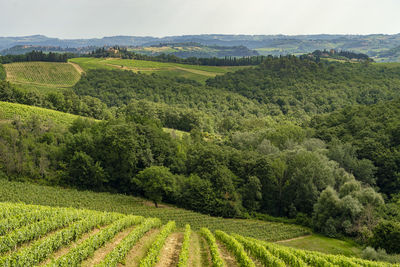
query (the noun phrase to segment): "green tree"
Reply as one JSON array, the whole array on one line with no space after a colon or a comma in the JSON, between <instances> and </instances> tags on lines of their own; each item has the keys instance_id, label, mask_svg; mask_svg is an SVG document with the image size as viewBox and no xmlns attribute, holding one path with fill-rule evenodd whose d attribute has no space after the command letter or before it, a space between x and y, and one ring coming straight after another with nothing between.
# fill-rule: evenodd
<instances>
[{"instance_id":1,"label":"green tree","mask_svg":"<svg viewBox=\"0 0 400 267\"><path fill-rule=\"evenodd\" d=\"M170 172L168 168L161 166L151 166L140 172L136 176L132 181L136 185L140 187L143 191L145 196L154 202L154 203L157 208L159 203L166 197L170 197L175 194L177 188L175 175Z\"/></svg>"}]
</instances>

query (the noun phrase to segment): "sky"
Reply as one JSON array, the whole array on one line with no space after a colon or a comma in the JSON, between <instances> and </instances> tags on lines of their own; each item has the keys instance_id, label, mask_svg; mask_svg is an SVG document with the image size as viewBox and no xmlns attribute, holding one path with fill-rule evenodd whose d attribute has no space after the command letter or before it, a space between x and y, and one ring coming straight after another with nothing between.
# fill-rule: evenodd
<instances>
[{"instance_id":1,"label":"sky","mask_svg":"<svg viewBox=\"0 0 400 267\"><path fill-rule=\"evenodd\" d=\"M394 34L400 32L400 0L338 0L334 1L312 0L161 0L0 0L0 36L22 36L38 34L66 39L79 38L89 38L120 35L139 36L161 36L200 34L284 34L293 35L326 33L331 34L368 34L377 33Z\"/></svg>"}]
</instances>

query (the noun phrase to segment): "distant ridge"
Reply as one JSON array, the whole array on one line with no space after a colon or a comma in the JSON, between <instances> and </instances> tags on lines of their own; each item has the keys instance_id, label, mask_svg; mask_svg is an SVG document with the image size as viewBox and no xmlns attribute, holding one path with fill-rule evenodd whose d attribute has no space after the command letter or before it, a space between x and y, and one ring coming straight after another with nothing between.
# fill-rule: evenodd
<instances>
[{"instance_id":1,"label":"distant ridge","mask_svg":"<svg viewBox=\"0 0 400 267\"><path fill-rule=\"evenodd\" d=\"M250 49L256 50L259 54L266 55L304 54L319 50L330 49L350 51L360 53L364 53L378 61L399 61L399 57L394 57L390 55L391 49L400 46L400 34L389 35L383 34L359 35L318 34L314 35L239 35L217 34L205 34L201 35L191 35L159 37L143 36L113 36L100 38L78 39L66 39L52 38L42 35L37 35L18 37L0 37L0 50L8 49L15 46L22 45L49 46L64 48L99 47L119 45L120 46L147 46L170 43L197 43L208 46L244 46ZM384 52L388 51L389 55Z\"/></svg>"}]
</instances>

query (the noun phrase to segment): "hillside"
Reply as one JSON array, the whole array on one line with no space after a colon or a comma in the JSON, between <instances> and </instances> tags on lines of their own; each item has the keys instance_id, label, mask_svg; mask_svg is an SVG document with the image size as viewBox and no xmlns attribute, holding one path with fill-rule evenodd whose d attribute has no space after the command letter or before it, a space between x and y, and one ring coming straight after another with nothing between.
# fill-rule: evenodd
<instances>
[{"instance_id":1,"label":"hillside","mask_svg":"<svg viewBox=\"0 0 400 267\"><path fill-rule=\"evenodd\" d=\"M114 46L133 46L150 47L156 45L170 43L199 43L206 46L221 46L225 47L244 46L250 49L255 49L260 55L272 55L277 56L291 54L301 54L310 53L315 50L333 49L338 50L348 50L359 53L364 53L372 57L377 61L384 61L388 59L385 55L381 57L379 53L389 51L399 45L400 34L389 35L383 34L359 35L331 35L327 34L313 35L241 35L205 34L203 35L169 36L161 38L153 37L131 36L119 36L88 39L65 39L51 38L41 35L18 37L0 37L0 50L10 48L17 45L54 46L64 48L76 48ZM395 58L389 60L398 60Z\"/></svg>"},{"instance_id":2,"label":"hillside","mask_svg":"<svg viewBox=\"0 0 400 267\"><path fill-rule=\"evenodd\" d=\"M163 225L160 220L116 213L108 213L85 210L77 210L69 208L52 208L44 206L27 205L23 204L0 203L1 209L0 217L1 229L4 234L0 239L0 246L1 252L0 263L5 266L30 266L43 263L47 266L69 266L73 265L94 266L117 266L119 262L127 265L152 266L158 262L162 266L166 265L191 264L206 266L208 262L221 266L242 266L244 261L249 266L256 266L254 262L259 260L265 266L273 262L282 266L296 262L302 266L309 264L320 264L370 266L392 266L387 263L379 263L341 256L328 255L320 253L287 248L271 243L264 242L235 234L230 234L217 230L213 233L206 228L202 228L199 232L192 231L190 225L186 225L185 229L176 229L175 222L171 221ZM196 254L200 252L206 256L200 257Z\"/></svg>"},{"instance_id":3,"label":"hillside","mask_svg":"<svg viewBox=\"0 0 400 267\"><path fill-rule=\"evenodd\" d=\"M315 136L329 142L334 149L332 156L346 168L354 173L363 172L362 176L367 180L370 175L367 175L369 168L365 165L361 167L354 166L351 161L351 157L356 157L370 160L374 163L377 178L376 183L384 193L389 196L400 192L400 182L397 178L400 171L400 138L399 134L400 130L400 99L377 104L369 106L357 105L353 106L328 114L315 117L310 124L316 131ZM343 156L339 156L341 152Z\"/></svg>"},{"instance_id":4,"label":"hillside","mask_svg":"<svg viewBox=\"0 0 400 267\"><path fill-rule=\"evenodd\" d=\"M376 64L369 62L318 61L307 56L297 58L291 57L269 58L261 65L239 69L133 60L94 58L75 58L69 63L80 64L84 73L76 84L62 90L38 91L28 85L23 90L8 82L0 81L0 100L12 102L0 105L3 118L0 128L0 175L11 180L86 190L110 192L129 195L127 201L132 208L118 206L121 212L160 218L165 223L172 218L180 228L189 222L195 231L204 225L211 230L235 231L244 235L270 240L299 236L305 233L303 227L255 221L254 218L301 224L329 237L349 237L365 245L373 243L375 248L388 247L392 253L398 251L385 244L396 244L395 239L384 237L377 230L386 221L395 225L400 210L396 205L397 185L389 194L385 185L397 181L395 172L388 180L388 172L376 160L379 155L366 157L348 148L358 149L355 142L342 146L332 139L325 138L312 118L321 114L323 119L340 113L359 102L371 107L384 104L399 96L399 66L395 63ZM360 248L355 249L337 241L314 236L291 244L299 246L305 243L310 248L350 255L360 255ZM55 205L50 188L44 189L48 194L34 193L45 198L30 196L29 189L16 185L17 190L26 194L7 196L36 204ZM207 77L206 84L168 73L181 66L186 68L185 72ZM53 111L16 104L22 103L99 119L99 121L81 119ZM99 197L89 194L70 198L80 204L91 201L83 199ZM389 166L396 164L396 150L381 150L386 157L394 157ZM396 123L383 138L396 140ZM100 200L95 204L83 204L96 209L108 201ZM144 197L149 200L134 204L137 197ZM74 205L64 197L60 205ZM389 260L380 250L379 259ZM376 106L375 114L380 114L381 106ZM63 195L56 189L54 195ZM15 118L17 112L21 117Z\"/></svg>"},{"instance_id":5,"label":"hillside","mask_svg":"<svg viewBox=\"0 0 400 267\"><path fill-rule=\"evenodd\" d=\"M130 70L136 72L140 72L149 74L154 73L171 77L180 77L195 80L199 82L205 82L208 78L212 77L243 68L244 67L224 67L202 66L184 64L168 63L139 60L118 59L108 58L104 59L100 58L75 58L68 61L78 64L82 69L86 71L90 69L117 69Z\"/></svg>"},{"instance_id":6,"label":"hillside","mask_svg":"<svg viewBox=\"0 0 400 267\"><path fill-rule=\"evenodd\" d=\"M5 121L10 121L15 119L28 120L35 117L46 123L55 123L61 126L66 126L71 125L73 121L79 117L79 116L52 110L43 108L26 105L19 104L15 103L11 103L0 101L0 120Z\"/></svg>"},{"instance_id":7,"label":"hillside","mask_svg":"<svg viewBox=\"0 0 400 267\"><path fill-rule=\"evenodd\" d=\"M181 58L195 57L202 58L216 57L220 58L227 57L242 57L255 56L259 54L256 51L248 49L247 47L241 46L208 46L197 43L190 42L188 43L161 43L157 45L146 46L138 47L129 47L128 50L138 53L149 55L171 54Z\"/></svg>"},{"instance_id":8,"label":"hillside","mask_svg":"<svg viewBox=\"0 0 400 267\"><path fill-rule=\"evenodd\" d=\"M59 88L72 87L80 78L80 73L73 65L64 63L44 62L25 62L19 63L3 64L7 74L7 80L15 84L22 85L24 88L29 87L34 87L39 88L42 90L50 90Z\"/></svg>"},{"instance_id":9,"label":"hillside","mask_svg":"<svg viewBox=\"0 0 400 267\"><path fill-rule=\"evenodd\" d=\"M400 65L394 63L390 66L382 64L366 63L356 64L347 62L345 63L333 61L323 62L316 62L305 57L299 57L290 56L278 58L269 58L258 67L245 69L207 80L207 85L212 87L237 93L266 105L275 112L295 116L301 116L305 114L316 114L330 112L354 104L373 104L382 101L395 99L400 96L400 78Z\"/></svg>"}]
</instances>

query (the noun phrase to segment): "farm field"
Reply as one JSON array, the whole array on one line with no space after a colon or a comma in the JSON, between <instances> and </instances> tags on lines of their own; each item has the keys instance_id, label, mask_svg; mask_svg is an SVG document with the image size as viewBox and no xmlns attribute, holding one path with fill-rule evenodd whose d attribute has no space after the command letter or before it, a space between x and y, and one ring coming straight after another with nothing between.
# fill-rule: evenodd
<instances>
[{"instance_id":1,"label":"farm field","mask_svg":"<svg viewBox=\"0 0 400 267\"><path fill-rule=\"evenodd\" d=\"M85 71L92 69L96 69L100 68L105 69L121 69L130 70L135 72L152 73L156 73L172 77L181 77L195 80L200 82L204 82L209 78L229 72L237 70L245 67L227 67L205 66L171 63L167 63L141 60L119 59L109 58L105 59L101 58L73 58L68 61L77 64Z\"/></svg>"},{"instance_id":2,"label":"farm field","mask_svg":"<svg viewBox=\"0 0 400 267\"><path fill-rule=\"evenodd\" d=\"M33 205L21 203L0 202L0 266L144 266L275 266L395 266L388 263L367 261L356 258L332 255L295 249L219 230L211 231L204 227L197 231L188 224L183 228L177 226L174 221L163 222L159 219L111 212L102 212L84 209L65 208ZM204 251L204 256L193 255L199 250Z\"/></svg>"},{"instance_id":3,"label":"farm field","mask_svg":"<svg viewBox=\"0 0 400 267\"><path fill-rule=\"evenodd\" d=\"M80 78L80 73L74 65L66 63L44 62L16 62L18 63L3 64L7 74L7 80L14 84L21 85L22 88L33 87L40 91L49 91L59 88L72 87Z\"/></svg>"}]
</instances>

